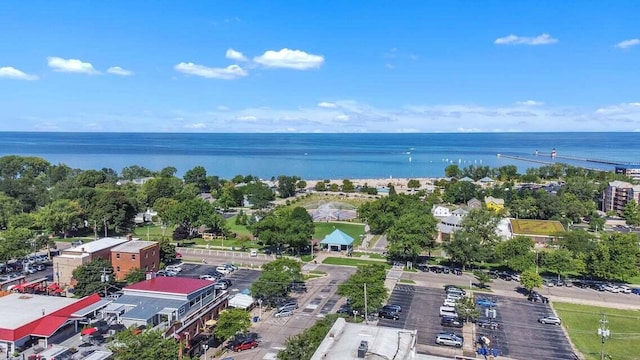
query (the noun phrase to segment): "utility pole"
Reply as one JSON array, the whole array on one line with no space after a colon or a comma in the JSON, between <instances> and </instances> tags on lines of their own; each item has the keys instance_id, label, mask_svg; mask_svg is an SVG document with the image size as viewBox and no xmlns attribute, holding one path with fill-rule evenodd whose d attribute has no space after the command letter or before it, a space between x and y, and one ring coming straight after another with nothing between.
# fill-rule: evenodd
<instances>
[{"instance_id":1,"label":"utility pole","mask_svg":"<svg viewBox=\"0 0 640 360\"><path fill-rule=\"evenodd\" d=\"M368 323L368 312L367 295L367 285L368 284L364 283L364 296L365 314L365 323L369 324Z\"/></svg>"},{"instance_id":2,"label":"utility pole","mask_svg":"<svg viewBox=\"0 0 640 360\"><path fill-rule=\"evenodd\" d=\"M597 333L601 338L601 346L600 359L603 360L605 359L604 347L605 345L605 340L611 336L610 331L608 328L607 323L608 325L608 320L606 320L606 314L602 313L601 314L600 327L598 328Z\"/></svg>"},{"instance_id":3,"label":"utility pole","mask_svg":"<svg viewBox=\"0 0 640 360\"><path fill-rule=\"evenodd\" d=\"M106 268L103 268L101 272L101 282L104 283L105 288L104 289L104 296L106 299L107 295L107 289L109 281L109 275L107 272Z\"/></svg>"}]
</instances>

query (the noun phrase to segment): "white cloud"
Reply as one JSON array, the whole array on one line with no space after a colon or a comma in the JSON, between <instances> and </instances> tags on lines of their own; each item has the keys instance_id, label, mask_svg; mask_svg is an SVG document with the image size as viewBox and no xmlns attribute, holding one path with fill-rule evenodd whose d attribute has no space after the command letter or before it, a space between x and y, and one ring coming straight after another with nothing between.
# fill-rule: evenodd
<instances>
[{"instance_id":1,"label":"white cloud","mask_svg":"<svg viewBox=\"0 0 640 360\"><path fill-rule=\"evenodd\" d=\"M338 106L335 103L325 102L324 101L319 103L318 102L317 106L323 108L335 108Z\"/></svg>"},{"instance_id":2,"label":"white cloud","mask_svg":"<svg viewBox=\"0 0 640 360\"><path fill-rule=\"evenodd\" d=\"M86 62L76 59L65 59L58 57L48 57L48 66L57 72L83 73L86 74L99 74L99 71L96 70L91 63Z\"/></svg>"},{"instance_id":3,"label":"white cloud","mask_svg":"<svg viewBox=\"0 0 640 360\"><path fill-rule=\"evenodd\" d=\"M253 122L257 121L257 117L252 115L242 115L244 116L239 116L238 115L237 120L242 121L249 122Z\"/></svg>"},{"instance_id":4,"label":"white cloud","mask_svg":"<svg viewBox=\"0 0 640 360\"><path fill-rule=\"evenodd\" d=\"M298 70L304 70L318 68L324 63L324 56L318 55L310 54L300 50L293 50L285 48L278 51L268 50L263 55L255 57L253 60L257 63L267 67L278 68L286 68Z\"/></svg>"},{"instance_id":5,"label":"white cloud","mask_svg":"<svg viewBox=\"0 0 640 360\"><path fill-rule=\"evenodd\" d=\"M114 66L107 69L107 73L123 76L130 76L134 74L133 71L127 70L122 68L118 66Z\"/></svg>"},{"instance_id":6,"label":"white cloud","mask_svg":"<svg viewBox=\"0 0 640 360\"><path fill-rule=\"evenodd\" d=\"M13 67L8 66L6 67L0 67L0 78L5 78L23 80L37 80L39 76L28 74L26 73Z\"/></svg>"},{"instance_id":7,"label":"white cloud","mask_svg":"<svg viewBox=\"0 0 640 360\"><path fill-rule=\"evenodd\" d=\"M248 59L240 52L230 48L226 51L226 58L233 60L240 61L248 61Z\"/></svg>"},{"instance_id":8,"label":"white cloud","mask_svg":"<svg viewBox=\"0 0 640 360\"><path fill-rule=\"evenodd\" d=\"M622 41L615 45L616 48L626 49L635 46L640 45L640 39L638 38L633 38L635 39L630 39Z\"/></svg>"},{"instance_id":9,"label":"white cloud","mask_svg":"<svg viewBox=\"0 0 640 360\"><path fill-rule=\"evenodd\" d=\"M186 124L184 127L188 129L203 129L207 127L207 125L201 122L198 123Z\"/></svg>"},{"instance_id":10,"label":"white cloud","mask_svg":"<svg viewBox=\"0 0 640 360\"><path fill-rule=\"evenodd\" d=\"M229 111L230 109L230 107L222 105L218 106L215 108L220 111Z\"/></svg>"},{"instance_id":11,"label":"white cloud","mask_svg":"<svg viewBox=\"0 0 640 360\"><path fill-rule=\"evenodd\" d=\"M334 120L342 122L345 122L350 120L350 116L345 114L341 114L334 117Z\"/></svg>"},{"instance_id":12,"label":"white cloud","mask_svg":"<svg viewBox=\"0 0 640 360\"><path fill-rule=\"evenodd\" d=\"M624 115L636 113L640 114L640 102L631 102L629 103L625 103L599 108L596 111L597 114L602 115Z\"/></svg>"},{"instance_id":13,"label":"white cloud","mask_svg":"<svg viewBox=\"0 0 640 360\"><path fill-rule=\"evenodd\" d=\"M192 63L186 63L182 62L174 66L174 69L185 74L203 77L229 80L241 77L247 76L248 72L237 65L230 65L225 68L212 68Z\"/></svg>"},{"instance_id":14,"label":"white cloud","mask_svg":"<svg viewBox=\"0 0 640 360\"><path fill-rule=\"evenodd\" d=\"M540 106L545 104L542 102L537 101L533 100L526 100L524 101L520 101L516 102L516 105L525 106Z\"/></svg>"},{"instance_id":15,"label":"white cloud","mask_svg":"<svg viewBox=\"0 0 640 360\"><path fill-rule=\"evenodd\" d=\"M543 33L543 34L533 37L518 36L513 34L504 37L498 38L494 41L494 44L501 45L543 45L554 44L558 42L558 39L551 37L548 33Z\"/></svg>"}]
</instances>

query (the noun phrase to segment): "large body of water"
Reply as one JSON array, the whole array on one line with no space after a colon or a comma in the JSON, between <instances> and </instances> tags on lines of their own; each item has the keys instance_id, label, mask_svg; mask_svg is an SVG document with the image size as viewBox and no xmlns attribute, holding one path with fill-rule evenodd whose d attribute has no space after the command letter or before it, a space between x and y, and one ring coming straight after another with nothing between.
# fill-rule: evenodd
<instances>
[{"instance_id":1,"label":"large body of water","mask_svg":"<svg viewBox=\"0 0 640 360\"><path fill-rule=\"evenodd\" d=\"M549 154L553 148L561 155L631 162L640 162L640 133L467 133L409 134L257 134L221 133L201 134L169 133L80 133L0 132L0 155L39 156L54 164L62 163L74 168L87 169L111 168L119 172L126 166L139 165L156 171L168 166L176 167L180 176L186 171L198 165L205 167L208 175L217 175L223 178L249 174L265 178L281 175L296 175L306 179L314 179L439 177L444 176L444 168L452 163L465 167L471 165L484 165L495 167L514 164L521 172L541 164L496 156L502 154L546 161L552 161L548 156L532 156L537 149L541 154ZM586 167L612 170L614 166L561 159L556 160Z\"/></svg>"}]
</instances>

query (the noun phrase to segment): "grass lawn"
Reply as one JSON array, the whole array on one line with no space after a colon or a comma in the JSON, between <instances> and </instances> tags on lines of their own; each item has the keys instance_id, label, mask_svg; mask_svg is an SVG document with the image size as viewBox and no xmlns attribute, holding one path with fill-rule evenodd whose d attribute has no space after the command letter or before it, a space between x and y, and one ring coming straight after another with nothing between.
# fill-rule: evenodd
<instances>
[{"instance_id":1,"label":"grass lawn","mask_svg":"<svg viewBox=\"0 0 640 360\"><path fill-rule=\"evenodd\" d=\"M368 244L370 249L371 248L377 243L377 241L380 239L381 235L373 235L370 240Z\"/></svg>"},{"instance_id":2,"label":"grass lawn","mask_svg":"<svg viewBox=\"0 0 640 360\"><path fill-rule=\"evenodd\" d=\"M637 277L633 277L627 280L628 283L631 284L636 285L640 285L640 276L635 276Z\"/></svg>"},{"instance_id":3,"label":"grass lawn","mask_svg":"<svg viewBox=\"0 0 640 360\"><path fill-rule=\"evenodd\" d=\"M329 234L335 230L338 229L350 236L354 239L354 247L359 245L361 242L360 234L364 234L364 224L345 223L339 222L314 222L315 228L315 232L312 239L318 239L322 240Z\"/></svg>"},{"instance_id":4,"label":"grass lawn","mask_svg":"<svg viewBox=\"0 0 640 360\"><path fill-rule=\"evenodd\" d=\"M387 269L392 267L387 263L382 261L368 260L363 260L355 258L326 257L322 264L338 265L357 266L361 265L376 264L383 264Z\"/></svg>"},{"instance_id":5,"label":"grass lawn","mask_svg":"<svg viewBox=\"0 0 640 360\"><path fill-rule=\"evenodd\" d=\"M313 193L308 196L298 197L291 203L291 206L300 206L304 207L308 205L310 206L315 204L321 201L327 202L332 201L346 203L351 205L357 208L364 203L369 202L376 199L364 197L349 197L341 196L325 193ZM341 185L342 181L339 182Z\"/></svg>"},{"instance_id":6,"label":"grass lawn","mask_svg":"<svg viewBox=\"0 0 640 360\"><path fill-rule=\"evenodd\" d=\"M632 310L623 310L565 303L552 303L568 332L571 340L581 353L585 355L587 359L600 359L601 342L596 332L600 325L601 313L606 313L611 337L605 341L605 354L610 355L612 359L637 359L640 352L640 324L640 311Z\"/></svg>"},{"instance_id":7,"label":"grass lawn","mask_svg":"<svg viewBox=\"0 0 640 360\"><path fill-rule=\"evenodd\" d=\"M236 225L235 223L237 216L237 215L227 219L226 223L230 230L235 233L239 236L244 236L251 237L252 235L251 231L244 225Z\"/></svg>"},{"instance_id":8,"label":"grass lawn","mask_svg":"<svg viewBox=\"0 0 640 360\"><path fill-rule=\"evenodd\" d=\"M409 279L401 279L403 278L399 279L400 284L401 283L410 284L415 284L417 283L413 280Z\"/></svg>"},{"instance_id":9,"label":"grass lawn","mask_svg":"<svg viewBox=\"0 0 640 360\"><path fill-rule=\"evenodd\" d=\"M147 232L148 230L150 238L162 238L162 225L149 225L147 226L134 227L133 236L146 240ZM165 232L165 236L171 237L175 227L171 226L167 226Z\"/></svg>"},{"instance_id":10,"label":"grass lawn","mask_svg":"<svg viewBox=\"0 0 640 360\"><path fill-rule=\"evenodd\" d=\"M362 257L374 259L382 259L386 260L386 257L380 254L376 253L369 253L357 252L353 252L352 255L354 257Z\"/></svg>"}]
</instances>

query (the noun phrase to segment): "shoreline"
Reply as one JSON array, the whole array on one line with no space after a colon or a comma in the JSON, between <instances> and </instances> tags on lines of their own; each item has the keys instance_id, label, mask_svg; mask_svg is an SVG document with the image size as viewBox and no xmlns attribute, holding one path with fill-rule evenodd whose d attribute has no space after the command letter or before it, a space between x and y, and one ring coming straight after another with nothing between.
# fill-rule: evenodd
<instances>
[{"instance_id":1,"label":"shoreline","mask_svg":"<svg viewBox=\"0 0 640 360\"><path fill-rule=\"evenodd\" d=\"M402 189L406 189L409 180L416 180L420 182L420 188L424 188L428 185L433 185L435 181L444 179L444 177L431 177L395 178L391 177L389 178L378 178L356 179L328 179L330 184L335 184L342 185L343 180L349 180L356 186L364 186L365 184L370 187L385 188L391 183L397 190ZM303 179L307 184L307 189L311 189L315 188L316 184L326 180L309 180Z\"/></svg>"}]
</instances>

